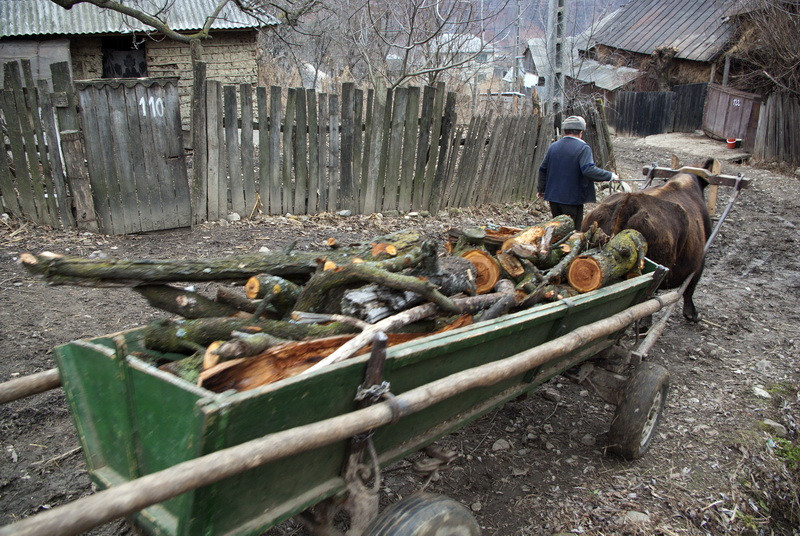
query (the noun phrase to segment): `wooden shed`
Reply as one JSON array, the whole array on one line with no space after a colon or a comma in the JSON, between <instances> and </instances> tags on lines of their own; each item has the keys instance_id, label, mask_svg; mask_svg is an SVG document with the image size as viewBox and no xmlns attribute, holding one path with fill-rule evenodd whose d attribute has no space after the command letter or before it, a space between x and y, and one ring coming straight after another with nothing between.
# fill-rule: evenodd
<instances>
[{"instance_id":1,"label":"wooden shed","mask_svg":"<svg viewBox=\"0 0 800 536\"><path fill-rule=\"evenodd\" d=\"M761 103L762 99L760 95L737 90L730 87L709 83L706 97L703 118L703 131L710 137L723 140L729 138L741 139L743 148L750 152L754 147Z\"/></svg>"}]
</instances>

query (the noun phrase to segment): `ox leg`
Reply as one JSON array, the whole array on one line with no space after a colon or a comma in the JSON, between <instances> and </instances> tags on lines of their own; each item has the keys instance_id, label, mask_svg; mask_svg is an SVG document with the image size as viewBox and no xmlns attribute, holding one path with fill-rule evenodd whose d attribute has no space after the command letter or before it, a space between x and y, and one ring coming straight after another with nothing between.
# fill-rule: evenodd
<instances>
[{"instance_id":1,"label":"ox leg","mask_svg":"<svg viewBox=\"0 0 800 536\"><path fill-rule=\"evenodd\" d=\"M702 273L702 267L696 276L692 278L683 295L683 314L685 318L692 322L699 322L699 315L693 301L693 293Z\"/></svg>"}]
</instances>

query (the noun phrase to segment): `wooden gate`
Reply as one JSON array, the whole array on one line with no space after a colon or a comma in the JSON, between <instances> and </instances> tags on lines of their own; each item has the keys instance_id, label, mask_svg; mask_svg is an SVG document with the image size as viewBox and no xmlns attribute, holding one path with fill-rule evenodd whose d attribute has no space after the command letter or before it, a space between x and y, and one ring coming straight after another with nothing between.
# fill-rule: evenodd
<instances>
[{"instance_id":1,"label":"wooden gate","mask_svg":"<svg viewBox=\"0 0 800 536\"><path fill-rule=\"evenodd\" d=\"M703 129L708 136L720 139L733 138L743 139L742 145L745 150L752 150L755 143L755 135L757 130L761 99L759 95L736 90L732 88L715 84L709 84L705 105L703 120Z\"/></svg>"},{"instance_id":2,"label":"wooden gate","mask_svg":"<svg viewBox=\"0 0 800 536\"><path fill-rule=\"evenodd\" d=\"M84 135L88 168L96 214L101 232L117 234L156 230L187 226L191 224L191 204L182 138L181 122L176 78L158 79L112 79L75 82Z\"/></svg>"}]
</instances>

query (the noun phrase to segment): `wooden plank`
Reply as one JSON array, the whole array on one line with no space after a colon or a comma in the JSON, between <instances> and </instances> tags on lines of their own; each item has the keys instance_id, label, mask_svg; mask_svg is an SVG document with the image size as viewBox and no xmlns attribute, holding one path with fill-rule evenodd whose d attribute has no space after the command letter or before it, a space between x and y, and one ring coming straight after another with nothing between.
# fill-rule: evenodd
<instances>
[{"instance_id":1,"label":"wooden plank","mask_svg":"<svg viewBox=\"0 0 800 536\"><path fill-rule=\"evenodd\" d=\"M271 159L269 139L269 119L267 89L263 86L257 86L256 91L258 129L259 160L258 169L258 195L260 199L262 213L269 214L269 172L268 174L269 163Z\"/></svg>"},{"instance_id":2,"label":"wooden plank","mask_svg":"<svg viewBox=\"0 0 800 536\"><path fill-rule=\"evenodd\" d=\"M164 115L165 125L164 132L166 136L166 162L170 177L175 189L175 206L177 213L177 226L182 227L191 225L191 203L183 140L180 111L180 105L177 87L177 79L164 85L156 87L157 94L164 99L166 111Z\"/></svg>"},{"instance_id":3,"label":"wooden plank","mask_svg":"<svg viewBox=\"0 0 800 536\"><path fill-rule=\"evenodd\" d=\"M328 204L328 211L332 212L340 209L340 190L341 182L340 168L341 164L340 160L341 148L340 125L340 104L338 95L332 94L329 97L329 130L330 134L329 139L329 181Z\"/></svg>"},{"instance_id":4,"label":"wooden plank","mask_svg":"<svg viewBox=\"0 0 800 536\"><path fill-rule=\"evenodd\" d=\"M424 206L425 176L426 165L430 149L431 129L433 121L433 110L436 91L434 87L430 86L425 86L423 90L421 112L419 122L416 156L414 175L414 186L412 194L412 208L419 209Z\"/></svg>"},{"instance_id":5,"label":"wooden plank","mask_svg":"<svg viewBox=\"0 0 800 536\"><path fill-rule=\"evenodd\" d=\"M472 116L469 126L466 131L463 149L461 149L462 155L458 170L457 184L450 202L450 206L460 206L469 205L475 190L477 163L483 152L484 141L483 132L481 128L485 123L485 116Z\"/></svg>"},{"instance_id":6,"label":"wooden plank","mask_svg":"<svg viewBox=\"0 0 800 536\"><path fill-rule=\"evenodd\" d=\"M11 167L12 163L8 157L8 152L5 147L5 142L3 137L3 146L0 152L0 196L2 196L2 209L18 218L22 217L23 213L14 184L14 178ZM5 103L4 92L0 92L0 113L5 119Z\"/></svg>"},{"instance_id":7,"label":"wooden plank","mask_svg":"<svg viewBox=\"0 0 800 536\"><path fill-rule=\"evenodd\" d=\"M354 92L354 114L353 119L354 123L353 144L353 179L354 191L353 202L355 211L360 212L363 206L360 188L361 184L363 152L364 144L363 115L364 97L363 90L357 89Z\"/></svg>"},{"instance_id":8,"label":"wooden plank","mask_svg":"<svg viewBox=\"0 0 800 536\"><path fill-rule=\"evenodd\" d=\"M132 150L129 141L129 132L128 115L125 96L125 85L114 88L107 85L103 88L108 104L110 126L109 130L110 134L109 144L112 152L105 155L109 166L113 166L114 172L117 182L115 188L119 191L120 211L119 215L114 214L115 220L122 224L122 232L126 233L142 232L142 216L139 211L139 202L136 189L136 178L133 167ZM135 95L132 91L132 99L136 105ZM150 221L149 217L145 218Z\"/></svg>"},{"instance_id":9,"label":"wooden plank","mask_svg":"<svg viewBox=\"0 0 800 536\"><path fill-rule=\"evenodd\" d=\"M295 147L295 181L294 204L293 212L296 214L306 214L310 212L307 209L308 171L308 135L306 90L302 87L296 89L296 106Z\"/></svg>"},{"instance_id":10,"label":"wooden plank","mask_svg":"<svg viewBox=\"0 0 800 536\"><path fill-rule=\"evenodd\" d=\"M5 63L5 84L12 92L16 106L16 113L20 136L23 144L27 167L27 174L26 179L29 183L27 187L32 190L31 200L33 204L34 210L29 216L38 223L49 224L50 220L45 199L45 193L39 164L33 125L30 113L23 89L18 63L14 61ZM17 184L20 188L19 174Z\"/></svg>"},{"instance_id":11,"label":"wooden plank","mask_svg":"<svg viewBox=\"0 0 800 536\"><path fill-rule=\"evenodd\" d=\"M361 165L359 191L359 209L362 214L366 212L365 203L366 205L369 176L369 168L371 149L371 138L373 134L374 120L373 106L375 91L369 88L367 95L366 104L366 112L364 118L364 128L363 141L360 159Z\"/></svg>"},{"instance_id":12,"label":"wooden plank","mask_svg":"<svg viewBox=\"0 0 800 536\"><path fill-rule=\"evenodd\" d=\"M269 191L269 214L281 214L282 200L282 190L280 169L281 165L280 129L281 121L281 88L276 86L270 86L270 128L269 132L270 144Z\"/></svg>"},{"instance_id":13,"label":"wooden plank","mask_svg":"<svg viewBox=\"0 0 800 536\"><path fill-rule=\"evenodd\" d=\"M241 160L245 207L247 212L241 216L246 217L251 217L254 213L257 207L255 176L254 145L253 128L253 108L252 85L243 82L240 86L241 110Z\"/></svg>"},{"instance_id":14,"label":"wooden plank","mask_svg":"<svg viewBox=\"0 0 800 536\"><path fill-rule=\"evenodd\" d=\"M293 195L294 193L292 171L293 173L293 144L296 101L296 90L292 88L288 89L283 129L282 176L282 212L289 212L293 210Z\"/></svg>"},{"instance_id":15,"label":"wooden plank","mask_svg":"<svg viewBox=\"0 0 800 536\"><path fill-rule=\"evenodd\" d=\"M164 229L174 227L178 218L174 203L174 188L171 182L167 167L163 133L157 122L157 115L153 113L155 109L155 97L144 84L137 84L133 89L135 102L140 109L140 129L142 138L142 150L148 157L145 163L146 175L143 179L141 188L149 190L150 216L156 229Z\"/></svg>"},{"instance_id":16,"label":"wooden plank","mask_svg":"<svg viewBox=\"0 0 800 536\"><path fill-rule=\"evenodd\" d=\"M408 101L408 87L395 88L393 102L392 115L389 136L388 161L386 177L384 184L384 195L383 206L384 210L398 210L398 194L401 168L402 148L404 136L406 112Z\"/></svg>"},{"instance_id":17,"label":"wooden plank","mask_svg":"<svg viewBox=\"0 0 800 536\"><path fill-rule=\"evenodd\" d=\"M11 150L11 162L14 168L14 176L19 208L23 217L32 219L36 219L36 209L33 198L33 192L27 165L22 134L20 129L16 102L12 90L2 90L2 108L4 117L6 121L7 133Z\"/></svg>"},{"instance_id":18,"label":"wooden plank","mask_svg":"<svg viewBox=\"0 0 800 536\"><path fill-rule=\"evenodd\" d=\"M330 186L328 177L329 175L329 149L328 104L329 98L326 93L320 93L318 100L319 143L318 155L319 179L319 211L323 212L327 211Z\"/></svg>"},{"instance_id":19,"label":"wooden plank","mask_svg":"<svg viewBox=\"0 0 800 536\"><path fill-rule=\"evenodd\" d=\"M224 134L222 126L221 83L217 81L208 81L206 89L206 135L207 157L207 177L206 198L201 201L205 206L208 221L215 221L226 216L227 192L225 187L225 195L221 197L222 186L225 182L224 178L225 168L223 158L222 142L224 138Z\"/></svg>"},{"instance_id":20,"label":"wooden plank","mask_svg":"<svg viewBox=\"0 0 800 536\"><path fill-rule=\"evenodd\" d=\"M193 164L192 171L192 225L196 224L209 219L208 205L209 161L208 147L207 104L207 63L203 61L195 61L193 72L191 123L192 131Z\"/></svg>"},{"instance_id":21,"label":"wooden plank","mask_svg":"<svg viewBox=\"0 0 800 536\"><path fill-rule=\"evenodd\" d=\"M339 205L342 209L356 210L356 203L355 198L357 189L354 180L353 166L354 134L354 84L350 82L342 83L341 106L340 155L340 172Z\"/></svg>"},{"instance_id":22,"label":"wooden plank","mask_svg":"<svg viewBox=\"0 0 800 536\"><path fill-rule=\"evenodd\" d=\"M505 124L505 118L499 118L494 120L490 126L490 133L488 141L488 145L485 156L481 164L481 171L478 173L481 179L480 188L476 196L476 203L481 204L488 203L490 196L490 188L493 178L493 171L496 165L496 155L499 149L499 143Z\"/></svg>"},{"instance_id":23,"label":"wooden plank","mask_svg":"<svg viewBox=\"0 0 800 536\"><path fill-rule=\"evenodd\" d=\"M449 143L452 130L455 126L457 120L457 116L455 110L455 93L450 91L447 95L441 129L441 146L439 152L436 173L435 171L430 201L428 208L432 214L437 213L440 207L440 203L445 170L445 164L448 154L450 148Z\"/></svg>"},{"instance_id":24,"label":"wooden plank","mask_svg":"<svg viewBox=\"0 0 800 536\"><path fill-rule=\"evenodd\" d=\"M450 206L457 192L459 182L457 178L458 174L458 165L462 159L461 151L462 141L465 127L462 126L456 129L455 133L451 138L449 154L447 162L442 186L443 190L439 205L440 209Z\"/></svg>"},{"instance_id":25,"label":"wooden plank","mask_svg":"<svg viewBox=\"0 0 800 536\"><path fill-rule=\"evenodd\" d=\"M403 152L401 162L400 186L399 190L398 207L401 211L411 211L414 183L416 142L418 135L418 120L420 91L419 87L408 87L405 121L405 132L403 142Z\"/></svg>"},{"instance_id":26,"label":"wooden plank","mask_svg":"<svg viewBox=\"0 0 800 536\"><path fill-rule=\"evenodd\" d=\"M99 228L96 217L90 184L90 179L87 165L83 139L80 131L60 131L61 147L64 160L65 173L73 194L73 202L76 218L76 225L81 229L85 229L91 232L98 232Z\"/></svg>"},{"instance_id":27,"label":"wooden plank","mask_svg":"<svg viewBox=\"0 0 800 536\"><path fill-rule=\"evenodd\" d=\"M308 160L309 175L308 189L307 214L315 214L318 212L318 196L320 184L319 147L320 136L317 112L318 107L316 91L309 88L306 92L308 132L308 145L309 149Z\"/></svg>"},{"instance_id":28,"label":"wooden plank","mask_svg":"<svg viewBox=\"0 0 800 536\"><path fill-rule=\"evenodd\" d=\"M29 117L32 123L38 149L35 150L40 168L44 199L42 206L46 208L45 222L54 227L59 227L58 210L53 182L53 172L47 154L47 147L40 115L40 107L36 88L31 69L31 60L22 58L21 62L23 77L25 81L25 94Z\"/></svg>"},{"instance_id":29,"label":"wooden plank","mask_svg":"<svg viewBox=\"0 0 800 536\"><path fill-rule=\"evenodd\" d=\"M63 104L56 105L56 111L58 119L58 124L60 131L65 131L80 130L81 126L78 113L77 102L77 97L72 79L70 63L66 62L59 62L50 65L53 87L56 94L63 95Z\"/></svg>"},{"instance_id":30,"label":"wooden plank","mask_svg":"<svg viewBox=\"0 0 800 536\"><path fill-rule=\"evenodd\" d=\"M128 155L125 159L127 163L132 185L135 189L134 197L138 200L139 230L146 231L164 228L162 215L160 211L160 198L158 186L153 184L147 177L157 174L151 170L151 155L146 153L143 132L147 132L147 127L141 124L149 119L142 114L142 108L137 101L135 89L129 89L124 100L124 110L127 133ZM145 106L145 112L149 110Z\"/></svg>"},{"instance_id":31,"label":"wooden plank","mask_svg":"<svg viewBox=\"0 0 800 536\"><path fill-rule=\"evenodd\" d=\"M438 159L442 122L442 117L445 98L445 91L443 82L436 85L433 105L431 112L433 119L431 127L428 157L426 164L423 195L421 208L430 209L434 178Z\"/></svg>"},{"instance_id":32,"label":"wooden plank","mask_svg":"<svg viewBox=\"0 0 800 536\"><path fill-rule=\"evenodd\" d=\"M382 126L385 113L385 103L376 95L372 100L373 105L369 123L370 127L367 134L368 142L368 152L366 180L366 187L364 190L364 204L363 213L370 214L376 212L379 206L377 203L378 195L378 182L380 163L380 150L383 144L383 131Z\"/></svg>"},{"instance_id":33,"label":"wooden plank","mask_svg":"<svg viewBox=\"0 0 800 536\"><path fill-rule=\"evenodd\" d=\"M226 84L223 88L225 142L231 202L231 209L234 213L238 213L243 218L247 216L247 207L245 202L241 155L239 136L236 86Z\"/></svg>"},{"instance_id":34,"label":"wooden plank","mask_svg":"<svg viewBox=\"0 0 800 536\"><path fill-rule=\"evenodd\" d=\"M111 129L111 117L108 100L108 95L104 86L91 86L80 92L86 91L91 97L91 107L80 106L85 116L92 115L96 120L96 141L99 151L95 156L99 161L97 167L89 167L93 195L101 194L98 201L108 206L105 214L100 213L100 218L105 232L109 234L121 234L126 232L122 203L120 195L120 185L113 157L113 141ZM155 151L149 153L159 160L159 156ZM96 186L103 185L103 191L98 190ZM88 149L90 142L88 136L86 142ZM101 173L102 177L92 176Z\"/></svg>"},{"instance_id":35,"label":"wooden plank","mask_svg":"<svg viewBox=\"0 0 800 536\"><path fill-rule=\"evenodd\" d=\"M378 156L378 176L376 186L376 208L379 210L385 210L384 192L385 188L388 163L388 159L390 139L391 123L394 93L392 90L386 89L385 107L383 111L382 134L382 142L380 146L380 152Z\"/></svg>"},{"instance_id":36,"label":"wooden plank","mask_svg":"<svg viewBox=\"0 0 800 536\"><path fill-rule=\"evenodd\" d=\"M47 147L47 156L50 162L54 192L57 204L57 210L63 227L74 227L76 223L71 207L64 170L62 163L61 149L58 143L58 134L56 124L56 118L46 80L39 80L38 85L38 98L41 108L41 115Z\"/></svg>"}]
</instances>

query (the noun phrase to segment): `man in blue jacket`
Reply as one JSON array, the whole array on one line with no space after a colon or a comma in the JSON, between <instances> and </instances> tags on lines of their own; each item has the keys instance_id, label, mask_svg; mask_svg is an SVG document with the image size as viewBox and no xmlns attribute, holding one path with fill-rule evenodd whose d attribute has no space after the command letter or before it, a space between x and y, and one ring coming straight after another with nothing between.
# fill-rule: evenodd
<instances>
[{"instance_id":1,"label":"man in blue jacket","mask_svg":"<svg viewBox=\"0 0 800 536\"><path fill-rule=\"evenodd\" d=\"M596 202L594 182L618 180L618 176L613 172L601 169L595 165L591 148L582 138L586 127L584 118L577 116L569 116L562 122L564 137L551 145L539 169L538 196L549 202L553 217L563 214L569 215L575 223L575 228L580 229L583 217L583 203Z\"/></svg>"}]
</instances>

